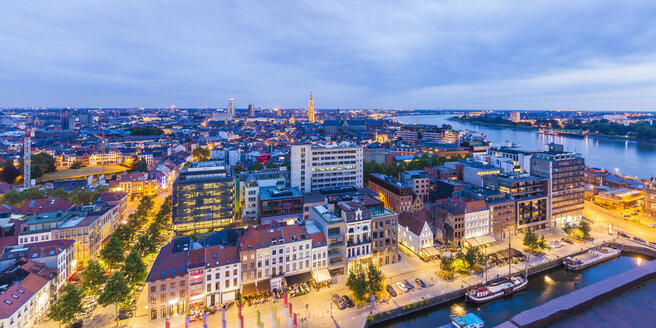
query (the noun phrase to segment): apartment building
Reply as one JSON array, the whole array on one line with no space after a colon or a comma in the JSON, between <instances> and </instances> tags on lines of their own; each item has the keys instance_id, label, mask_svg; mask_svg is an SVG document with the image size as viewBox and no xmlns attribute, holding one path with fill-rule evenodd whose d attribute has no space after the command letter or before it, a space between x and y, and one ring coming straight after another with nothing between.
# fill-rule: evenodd
<instances>
[{"instance_id":1,"label":"apartment building","mask_svg":"<svg viewBox=\"0 0 656 328\"><path fill-rule=\"evenodd\" d=\"M291 145L291 187L297 187L303 193L326 188L344 186L352 186L360 188L363 186L363 148L352 144L330 145Z\"/></svg>"},{"instance_id":2,"label":"apartment building","mask_svg":"<svg viewBox=\"0 0 656 328\"><path fill-rule=\"evenodd\" d=\"M410 187L389 176L378 173L371 173L369 180L369 188L380 195L380 199L382 200L386 207L397 213L409 212L419 210L423 207L423 200L415 195Z\"/></svg>"},{"instance_id":3,"label":"apartment building","mask_svg":"<svg viewBox=\"0 0 656 328\"><path fill-rule=\"evenodd\" d=\"M645 199L644 208L645 214L650 215L656 218L656 178L652 177L645 185Z\"/></svg>"},{"instance_id":4,"label":"apartment building","mask_svg":"<svg viewBox=\"0 0 656 328\"><path fill-rule=\"evenodd\" d=\"M423 202L428 202L428 200L430 189L430 182L429 176L427 172L422 170L411 170L399 173L400 182L412 188L413 193L419 197Z\"/></svg>"},{"instance_id":5,"label":"apartment building","mask_svg":"<svg viewBox=\"0 0 656 328\"><path fill-rule=\"evenodd\" d=\"M485 182L486 186L509 195L515 200L515 210L516 216L515 229L520 232L524 232L526 229L537 230L544 229L550 227L548 212L548 178L533 176L523 173L513 173L511 174L503 174L492 176L485 176Z\"/></svg>"},{"instance_id":6,"label":"apartment building","mask_svg":"<svg viewBox=\"0 0 656 328\"><path fill-rule=\"evenodd\" d=\"M248 222L255 223L260 217L259 196L260 188L267 187L289 187L290 183L290 172L286 170L266 170L255 172L243 172L235 175L234 179L235 189L235 213L241 213L242 222Z\"/></svg>"},{"instance_id":7,"label":"apartment building","mask_svg":"<svg viewBox=\"0 0 656 328\"><path fill-rule=\"evenodd\" d=\"M548 178L548 209L547 207L549 221L548 226L563 226L567 223L576 222L581 219L584 205L584 174L585 166L584 159L580 154L569 152L565 152L563 145L553 144L549 144L547 151L534 154L531 160L531 175L539 176Z\"/></svg>"},{"instance_id":8,"label":"apartment building","mask_svg":"<svg viewBox=\"0 0 656 328\"><path fill-rule=\"evenodd\" d=\"M51 283L55 276L44 264L22 259L17 261L0 275L0 327L7 328L29 328L35 326L37 322L45 317L49 309L51 297Z\"/></svg>"},{"instance_id":9,"label":"apartment building","mask_svg":"<svg viewBox=\"0 0 656 328\"><path fill-rule=\"evenodd\" d=\"M484 200L462 199L456 198L454 199L443 199L436 202L435 207L435 215L438 220L445 223L446 238L459 243L470 239L492 235L490 220L490 213L489 208Z\"/></svg>"}]
</instances>

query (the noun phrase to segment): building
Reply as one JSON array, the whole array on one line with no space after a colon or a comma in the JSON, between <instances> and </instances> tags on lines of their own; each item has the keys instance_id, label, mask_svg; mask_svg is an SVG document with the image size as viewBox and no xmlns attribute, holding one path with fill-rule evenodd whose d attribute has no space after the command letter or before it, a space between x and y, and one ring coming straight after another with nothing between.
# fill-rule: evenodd
<instances>
[{"instance_id":1,"label":"building","mask_svg":"<svg viewBox=\"0 0 656 328\"><path fill-rule=\"evenodd\" d=\"M230 118L231 119L232 119L236 116L236 112L235 108L234 99L232 98L229 99L228 107L227 111Z\"/></svg>"},{"instance_id":2,"label":"building","mask_svg":"<svg viewBox=\"0 0 656 328\"><path fill-rule=\"evenodd\" d=\"M378 173L371 173L369 179L369 188L380 195L380 198L387 208L389 208L395 212L398 213L410 212L415 210L414 201L415 196L411 187L408 186L389 176ZM420 202L423 206L423 201Z\"/></svg>"},{"instance_id":3,"label":"building","mask_svg":"<svg viewBox=\"0 0 656 328\"><path fill-rule=\"evenodd\" d=\"M515 112L510 112L509 116L511 121L514 122L520 122L521 120L521 113L519 112L513 111Z\"/></svg>"},{"instance_id":4,"label":"building","mask_svg":"<svg viewBox=\"0 0 656 328\"><path fill-rule=\"evenodd\" d=\"M643 202L645 198L645 193L643 190L639 190L624 188L618 188L600 192L594 196L594 203L603 207L617 209L624 209L637 206Z\"/></svg>"},{"instance_id":5,"label":"building","mask_svg":"<svg viewBox=\"0 0 656 328\"><path fill-rule=\"evenodd\" d=\"M224 304L231 301L235 301L240 290L241 284L241 268L239 256L239 247L233 246L224 248L219 245L202 248L204 249L205 268L205 282L206 286L205 301L205 306L213 306L219 304Z\"/></svg>"},{"instance_id":6,"label":"building","mask_svg":"<svg viewBox=\"0 0 656 328\"><path fill-rule=\"evenodd\" d=\"M422 170L413 170L409 171L401 172L399 175L401 183L405 184L412 188L413 193L419 197L422 202L428 202L428 200L430 189L430 185L429 176L427 172Z\"/></svg>"},{"instance_id":7,"label":"building","mask_svg":"<svg viewBox=\"0 0 656 328\"><path fill-rule=\"evenodd\" d=\"M363 148L363 153L364 159L362 160L366 163L374 162L378 164L385 164L385 156L386 152L384 148L378 143L372 143Z\"/></svg>"},{"instance_id":8,"label":"building","mask_svg":"<svg viewBox=\"0 0 656 328\"><path fill-rule=\"evenodd\" d=\"M493 165L477 161L464 159L456 162L446 162L443 166L457 171L458 177L462 181L478 186L483 186L483 177L487 175L493 175L501 173L501 169Z\"/></svg>"},{"instance_id":9,"label":"building","mask_svg":"<svg viewBox=\"0 0 656 328\"><path fill-rule=\"evenodd\" d=\"M431 228L431 222L425 218L415 213L403 213L399 215L398 238L399 243L418 255L423 256L428 256L422 252L422 250L434 247L434 242L435 236Z\"/></svg>"},{"instance_id":10,"label":"building","mask_svg":"<svg viewBox=\"0 0 656 328\"><path fill-rule=\"evenodd\" d=\"M529 151L522 148L518 145L509 143L499 146L491 147L487 149L487 155L495 156L499 157L508 158L512 160L519 169L523 172L527 173L531 172L530 167L531 162L531 158L533 154L538 153L535 151Z\"/></svg>"},{"instance_id":11,"label":"building","mask_svg":"<svg viewBox=\"0 0 656 328\"><path fill-rule=\"evenodd\" d=\"M285 221L291 218L303 218L303 194L296 188L284 187L271 186L273 187L261 187L259 193L259 208L261 220L261 223L268 223L272 221Z\"/></svg>"},{"instance_id":12,"label":"building","mask_svg":"<svg viewBox=\"0 0 656 328\"><path fill-rule=\"evenodd\" d=\"M348 186L362 188L363 184L363 148L352 144L332 145L321 145L323 146L305 144L307 145L291 145L291 186L299 188L300 192L307 193L316 190L333 187Z\"/></svg>"},{"instance_id":13,"label":"building","mask_svg":"<svg viewBox=\"0 0 656 328\"><path fill-rule=\"evenodd\" d=\"M254 112L255 108L254 110L254 106L253 104L249 104L248 107L248 115L249 117L253 117L255 116Z\"/></svg>"},{"instance_id":14,"label":"building","mask_svg":"<svg viewBox=\"0 0 656 328\"><path fill-rule=\"evenodd\" d=\"M49 309L51 297L51 283L55 276L44 264L23 259L17 261L0 275L0 327L7 328L14 328L33 327L36 323L47 315Z\"/></svg>"},{"instance_id":15,"label":"building","mask_svg":"<svg viewBox=\"0 0 656 328\"><path fill-rule=\"evenodd\" d=\"M234 182L227 169L222 163L214 161L194 162L187 168L182 169L173 185L172 200L172 215L174 230L177 234L205 233L224 228L240 226L242 222L234 219Z\"/></svg>"},{"instance_id":16,"label":"building","mask_svg":"<svg viewBox=\"0 0 656 328\"><path fill-rule=\"evenodd\" d=\"M71 110L69 109L62 109L60 114L61 124L61 129L64 130L69 130L74 129L75 125L75 121L71 114Z\"/></svg>"},{"instance_id":17,"label":"building","mask_svg":"<svg viewBox=\"0 0 656 328\"><path fill-rule=\"evenodd\" d=\"M432 166L430 167L424 167L424 171L428 173L430 182L433 187L438 180L458 180L458 173L455 169L451 169L444 166Z\"/></svg>"},{"instance_id":18,"label":"building","mask_svg":"<svg viewBox=\"0 0 656 328\"><path fill-rule=\"evenodd\" d=\"M313 100L311 91L310 93L308 107L308 120L313 123L315 123L315 113Z\"/></svg>"},{"instance_id":19,"label":"building","mask_svg":"<svg viewBox=\"0 0 656 328\"><path fill-rule=\"evenodd\" d=\"M243 172L236 174L234 179L235 187L235 212L241 215L241 220L245 223L251 223L256 224L256 220L260 219L260 188L267 187L278 187L282 188L289 187L290 172L285 169L275 170L270 170L266 169L262 171L252 172Z\"/></svg>"},{"instance_id":20,"label":"building","mask_svg":"<svg viewBox=\"0 0 656 328\"><path fill-rule=\"evenodd\" d=\"M644 210L645 214L650 215L653 217L656 217L656 178L652 177L645 185L645 191Z\"/></svg>"},{"instance_id":21,"label":"building","mask_svg":"<svg viewBox=\"0 0 656 328\"><path fill-rule=\"evenodd\" d=\"M489 208L484 200L478 200L454 198L455 199L447 199L439 200L435 205L435 215L439 222L445 222L445 231L447 239L460 243L467 240L492 235L490 220L490 213Z\"/></svg>"},{"instance_id":22,"label":"building","mask_svg":"<svg viewBox=\"0 0 656 328\"><path fill-rule=\"evenodd\" d=\"M184 314L188 308L189 299L188 286L191 279L187 271L189 253L191 245L191 238L186 237L176 239L165 246L161 249L152 267L146 280L148 287L148 306L150 313L150 319L165 318L177 314ZM202 272L199 279L203 280Z\"/></svg>"},{"instance_id":23,"label":"building","mask_svg":"<svg viewBox=\"0 0 656 328\"><path fill-rule=\"evenodd\" d=\"M547 151L534 154L531 160L531 175L539 176L548 178L548 194L549 204L548 208L549 226L564 226L566 223L575 222L581 219L584 205L584 174L585 166L584 159L579 154L570 152L565 152L562 145L554 144L549 144Z\"/></svg>"},{"instance_id":24,"label":"building","mask_svg":"<svg viewBox=\"0 0 656 328\"><path fill-rule=\"evenodd\" d=\"M515 174L503 174L485 177L485 185L490 188L510 195L515 201L515 208L516 216L515 229L520 232L525 232L526 229L537 230L544 229L550 227L548 212L548 186L549 180L546 178L533 176L526 174L513 173Z\"/></svg>"},{"instance_id":25,"label":"building","mask_svg":"<svg viewBox=\"0 0 656 328\"><path fill-rule=\"evenodd\" d=\"M130 199L135 199L147 196L155 196L160 193L162 189L162 185L166 185L166 176L163 174L158 176L155 172L134 172L123 174L115 180L109 180L109 186L111 190L126 193Z\"/></svg>"}]
</instances>

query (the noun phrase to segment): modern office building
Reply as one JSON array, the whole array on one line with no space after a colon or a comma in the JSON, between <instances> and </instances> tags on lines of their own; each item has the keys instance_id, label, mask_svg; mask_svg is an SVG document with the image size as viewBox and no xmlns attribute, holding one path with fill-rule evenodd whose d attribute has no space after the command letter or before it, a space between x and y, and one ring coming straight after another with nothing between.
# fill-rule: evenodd
<instances>
[{"instance_id":1,"label":"modern office building","mask_svg":"<svg viewBox=\"0 0 656 328\"><path fill-rule=\"evenodd\" d=\"M259 193L259 208L261 220L261 223L268 223L272 221L286 221L290 219L303 218L303 195L297 188L285 187L274 187L261 187Z\"/></svg>"},{"instance_id":2,"label":"modern office building","mask_svg":"<svg viewBox=\"0 0 656 328\"><path fill-rule=\"evenodd\" d=\"M548 217L548 179L527 174L514 173L516 174L503 174L485 177L485 186L510 195L516 201L516 221L515 226L516 230L523 233L527 229L538 230L547 228L551 226Z\"/></svg>"},{"instance_id":3,"label":"modern office building","mask_svg":"<svg viewBox=\"0 0 656 328\"><path fill-rule=\"evenodd\" d=\"M401 183L405 184L412 188L413 193L419 197L423 202L428 202L428 198L430 189L430 185L429 176L427 172L422 170L411 170L402 172L399 175Z\"/></svg>"},{"instance_id":4,"label":"modern office building","mask_svg":"<svg viewBox=\"0 0 656 328\"><path fill-rule=\"evenodd\" d=\"M502 157L511 159L519 170L521 170L521 172L530 173L531 158L533 154L538 153L535 151L524 150L521 146L511 143L507 143L502 145L498 146L491 147L487 149L487 155Z\"/></svg>"},{"instance_id":5,"label":"modern office building","mask_svg":"<svg viewBox=\"0 0 656 328\"><path fill-rule=\"evenodd\" d=\"M236 115L234 100L235 99L231 98L230 97L228 105L228 109L227 111L230 118L231 119L233 119Z\"/></svg>"},{"instance_id":6,"label":"modern office building","mask_svg":"<svg viewBox=\"0 0 656 328\"><path fill-rule=\"evenodd\" d=\"M261 216L260 209L260 188L272 187L285 188L289 187L290 173L285 167L280 169L265 169L261 171L246 172L242 172L234 175L235 191L235 213L241 216L241 220L246 224L256 225Z\"/></svg>"},{"instance_id":7,"label":"modern office building","mask_svg":"<svg viewBox=\"0 0 656 328\"><path fill-rule=\"evenodd\" d=\"M176 234L182 234L205 233L224 228L242 226L242 221L234 219L234 182L227 169L221 162L211 161L204 162L194 162L187 168L182 169L173 185L172 201L173 205L172 210L173 227Z\"/></svg>"},{"instance_id":8,"label":"modern office building","mask_svg":"<svg viewBox=\"0 0 656 328\"><path fill-rule=\"evenodd\" d=\"M248 107L248 115L249 117L253 117L255 116L254 111L254 106L253 104L249 104Z\"/></svg>"},{"instance_id":9,"label":"modern office building","mask_svg":"<svg viewBox=\"0 0 656 328\"><path fill-rule=\"evenodd\" d=\"M553 144L549 144L547 151L534 154L531 159L531 175L539 176L548 178L548 208L549 226L564 226L566 223L575 222L581 219L584 205L584 174L585 166L584 159L580 154L564 151L563 145Z\"/></svg>"},{"instance_id":10,"label":"modern office building","mask_svg":"<svg viewBox=\"0 0 656 328\"><path fill-rule=\"evenodd\" d=\"M291 145L291 186L299 188L300 192L307 193L316 190L333 187L348 186L353 186L359 188L363 186L363 148L352 144L330 145Z\"/></svg>"}]
</instances>

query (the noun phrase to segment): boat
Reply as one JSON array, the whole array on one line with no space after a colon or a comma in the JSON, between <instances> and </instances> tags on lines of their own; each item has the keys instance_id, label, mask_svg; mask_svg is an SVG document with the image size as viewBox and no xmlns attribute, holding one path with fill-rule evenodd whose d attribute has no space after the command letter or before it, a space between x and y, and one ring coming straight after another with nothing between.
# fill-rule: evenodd
<instances>
[{"instance_id":1,"label":"boat","mask_svg":"<svg viewBox=\"0 0 656 328\"><path fill-rule=\"evenodd\" d=\"M571 257L573 256L568 257L563 260L563 264L567 270L578 271L589 267L602 262L619 257L621 254L621 250L615 248L609 247L602 247L600 248L592 249L585 253L577 256Z\"/></svg>"},{"instance_id":2,"label":"boat","mask_svg":"<svg viewBox=\"0 0 656 328\"><path fill-rule=\"evenodd\" d=\"M528 258L526 262L526 272L524 277L517 275L513 276L511 264L512 264L511 249L511 238L509 238L508 251L509 256L508 261L508 276L488 283L486 278L486 283L481 286L470 289L466 293L466 300L475 303L483 303L491 301L511 294L522 290L526 288L528 283ZM485 278L487 275L487 264L485 267Z\"/></svg>"},{"instance_id":3,"label":"boat","mask_svg":"<svg viewBox=\"0 0 656 328\"><path fill-rule=\"evenodd\" d=\"M514 276L509 278L504 278L490 283L490 284L472 289L467 292L467 298L470 302L477 303L484 303L503 297L524 289L527 287L528 280L521 276Z\"/></svg>"},{"instance_id":4,"label":"boat","mask_svg":"<svg viewBox=\"0 0 656 328\"><path fill-rule=\"evenodd\" d=\"M482 328L485 326L484 322L481 318L476 315L472 313L469 313L464 316L456 317L452 317L452 323L454 327L461 328Z\"/></svg>"}]
</instances>

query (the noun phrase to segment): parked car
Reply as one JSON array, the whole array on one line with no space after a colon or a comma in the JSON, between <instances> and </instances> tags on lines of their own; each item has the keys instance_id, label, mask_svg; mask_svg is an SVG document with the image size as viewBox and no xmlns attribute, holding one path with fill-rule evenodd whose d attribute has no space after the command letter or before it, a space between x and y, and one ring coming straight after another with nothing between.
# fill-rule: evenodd
<instances>
[{"instance_id":1,"label":"parked car","mask_svg":"<svg viewBox=\"0 0 656 328\"><path fill-rule=\"evenodd\" d=\"M346 306L338 294L332 294L332 300L335 305L341 310L345 309L346 307Z\"/></svg>"},{"instance_id":2,"label":"parked car","mask_svg":"<svg viewBox=\"0 0 656 328\"><path fill-rule=\"evenodd\" d=\"M409 290L403 282L398 282L396 283L397 287L398 287L404 292L408 292Z\"/></svg>"},{"instance_id":3,"label":"parked car","mask_svg":"<svg viewBox=\"0 0 656 328\"><path fill-rule=\"evenodd\" d=\"M626 238L630 238L630 237L629 235L625 233L620 231L619 233L618 231L619 236L625 237Z\"/></svg>"},{"instance_id":4,"label":"parked car","mask_svg":"<svg viewBox=\"0 0 656 328\"><path fill-rule=\"evenodd\" d=\"M234 305L234 301L231 301L226 303L223 305L223 309L224 308L227 310Z\"/></svg>"},{"instance_id":5,"label":"parked car","mask_svg":"<svg viewBox=\"0 0 656 328\"><path fill-rule=\"evenodd\" d=\"M651 224L646 225L650 228L656 228L656 224L651 223Z\"/></svg>"},{"instance_id":6,"label":"parked car","mask_svg":"<svg viewBox=\"0 0 656 328\"><path fill-rule=\"evenodd\" d=\"M549 242L546 242L546 245L550 248L556 248L556 247L553 243Z\"/></svg>"},{"instance_id":7,"label":"parked car","mask_svg":"<svg viewBox=\"0 0 656 328\"><path fill-rule=\"evenodd\" d=\"M397 295L396 291L394 289L391 285L387 284L386 287L388 294L393 297L396 297Z\"/></svg>"},{"instance_id":8,"label":"parked car","mask_svg":"<svg viewBox=\"0 0 656 328\"><path fill-rule=\"evenodd\" d=\"M347 295L343 295L342 297L342 301L344 302L346 306L350 308L354 307L355 304L354 303Z\"/></svg>"},{"instance_id":9,"label":"parked car","mask_svg":"<svg viewBox=\"0 0 656 328\"><path fill-rule=\"evenodd\" d=\"M573 242L568 238L564 237L563 239L562 237L562 241L569 244L573 244Z\"/></svg>"},{"instance_id":10,"label":"parked car","mask_svg":"<svg viewBox=\"0 0 656 328\"><path fill-rule=\"evenodd\" d=\"M551 241L559 248L564 246L563 242L560 242L562 241L556 239L556 240Z\"/></svg>"},{"instance_id":11,"label":"parked car","mask_svg":"<svg viewBox=\"0 0 656 328\"><path fill-rule=\"evenodd\" d=\"M647 242L643 239L638 237L633 237L633 240L637 242L645 244Z\"/></svg>"},{"instance_id":12,"label":"parked car","mask_svg":"<svg viewBox=\"0 0 656 328\"><path fill-rule=\"evenodd\" d=\"M410 290L414 289L414 285L413 285L406 279L403 281L407 288Z\"/></svg>"},{"instance_id":13,"label":"parked car","mask_svg":"<svg viewBox=\"0 0 656 328\"><path fill-rule=\"evenodd\" d=\"M83 326L83 320L77 320L68 325L68 328L82 328Z\"/></svg>"},{"instance_id":14,"label":"parked car","mask_svg":"<svg viewBox=\"0 0 656 328\"><path fill-rule=\"evenodd\" d=\"M416 277L415 281L417 284L419 286L423 288L427 287L426 286L425 281L424 283L421 279L417 278Z\"/></svg>"},{"instance_id":15,"label":"parked car","mask_svg":"<svg viewBox=\"0 0 656 328\"><path fill-rule=\"evenodd\" d=\"M124 320L129 319L133 317L133 314L131 313L119 313L118 318L120 320Z\"/></svg>"},{"instance_id":16,"label":"parked car","mask_svg":"<svg viewBox=\"0 0 656 328\"><path fill-rule=\"evenodd\" d=\"M79 313L75 315L75 319L88 319L91 315L91 313L89 312L82 312L84 313Z\"/></svg>"}]
</instances>

